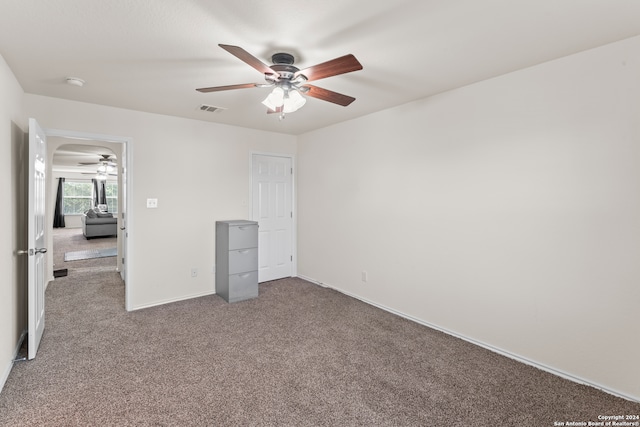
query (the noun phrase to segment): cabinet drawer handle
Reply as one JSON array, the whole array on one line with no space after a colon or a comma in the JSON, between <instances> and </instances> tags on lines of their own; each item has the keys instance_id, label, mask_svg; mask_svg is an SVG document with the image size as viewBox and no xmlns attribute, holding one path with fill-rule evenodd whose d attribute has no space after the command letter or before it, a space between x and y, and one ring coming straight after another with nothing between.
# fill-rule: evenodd
<instances>
[{"instance_id":1,"label":"cabinet drawer handle","mask_svg":"<svg viewBox=\"0 0 640 427\"><path fill-rule=\"evenodd\" d=\"M245 249L243 250L238 250L238 253L242 254L246 254L249 253L249 250Z\"/></svg>"},{"instance_id":2,"label":"cabinet drawer handle","mask_svg":"<svg viewBox=\"0 0 640 427\"><path fill-rule=\"evenodd\" d=\"M243 279L249 277L250 275L250 273L242 273L244 274L239 274L238 276Z\"/></svg>"}]
</instances>

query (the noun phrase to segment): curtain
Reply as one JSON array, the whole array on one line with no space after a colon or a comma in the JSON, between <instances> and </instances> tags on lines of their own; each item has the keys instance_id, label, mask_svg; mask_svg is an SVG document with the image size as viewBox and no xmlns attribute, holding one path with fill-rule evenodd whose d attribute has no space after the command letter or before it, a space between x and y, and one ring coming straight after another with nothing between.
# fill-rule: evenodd
<instances>
[{"instance_id":1,"label":"curtain","mask_svg":"<svg viewBox=\"0 0 640 427\"><path fill-rule=\"evenodd\" d=\"M97 206L99 203L99 193L98 180L94 178L92 179L93 187L93 207L97 207Z\"/></svg>"},{"instance_id":2,"label":"curtain","mask_svg":"<svg viewBox=\"0 0 640 427\"><path fill-rule=\"evenodd\" d=\"M59 178L56 200L54 215L54 219L53 226L55 228L65 228L65 221L63 209L63 190L65 178Z\"/></svg>"},{"instance_id":3,"label":"curtain","mask_svg":"<svg viewBox=\"0 0 640 427\"><path fill-rule=\"evenodd\" d=\"M99 204L103 204L105 205L107 204L106 193L106 180L101 180L100 183L100 190Z\"/></svg>"}]
</instances>

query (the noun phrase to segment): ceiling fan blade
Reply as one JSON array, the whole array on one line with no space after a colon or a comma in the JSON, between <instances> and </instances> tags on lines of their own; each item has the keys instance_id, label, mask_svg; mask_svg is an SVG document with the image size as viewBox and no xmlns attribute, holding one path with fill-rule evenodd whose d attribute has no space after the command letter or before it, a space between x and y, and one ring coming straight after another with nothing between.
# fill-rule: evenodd
<instances>
[{"instance_id":1,"label":"ceiling fan blade","mask_svg":"<svg viewBox=\"0 0 640 427\"><path fill-rule=\"evenodd\" d=\"M258 85L253 83L248 83L250 84L241 84L222 86L204 88L200 88L196 89L198 91L204 93L219 91L248 88L256 87Z\"/></svg>"},{"instance_id":2,"label":"ceiling fan blade","mask_svg":"<svg viewBox=\"0 0 640 427\"><path fill-rule=\"evenodd\" d=\"M219 44L219 46L260 72L264 74L272 74L279 77L279 74L273 70L267 65L243 49L237 46L227 45L223 44Z\"/></svg>"},{"instance_id":3,"label":"ceiling fan blade","mask_svg":"<svg viewBox=\"0 0 640 427\"><path fill-rule=\"evenodd\" d=\"M315 86L311 85L305 85L301 87L309 89L304 94L311 97L330 102L343 106L347 106L353 102L356 98L335 92Z\"/></svg>"},{"instance_id":4,"label":"ceiling fan blade","mask_svg":"<svg viewBox=\"0 0 640 427\"><path fill-rule=\"evenodd\" d=\"M81 172L81 174L88 175L95 175L98 173L94 172ZM110 173L106 175L110 176L118 176L118 174L112 173Z\"/></svg>"},{"instance_id":5,"label":"ceiling fan blade","mask_svg":"<svg viewBox=\"0 0 640 427\"><path fill-rule=\"evenodd\" d=\"M364 68L355 57L354 55L349 54L342 57L337 58L296 72L295 77L302 75L306 77L307 81L311 81L346 73L360 70Z\"/></svg>"}]
</instances>

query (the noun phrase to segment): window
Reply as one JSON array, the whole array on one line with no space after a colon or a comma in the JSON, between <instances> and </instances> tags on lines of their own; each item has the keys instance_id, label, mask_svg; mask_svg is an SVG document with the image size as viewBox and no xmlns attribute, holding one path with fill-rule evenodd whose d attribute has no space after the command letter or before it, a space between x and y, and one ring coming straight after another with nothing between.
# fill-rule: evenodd
<instances>
[{"instance_id":1,"label":"window","mask_svg":"<svg viewBox=\"0 0 640 427\"><path fill-rule=\"evenodd\" d=\"M92 207L93 186L91 182L82 182L66 181L65 179L63 190L63 212L65 215L74 214L81 214L83 213Z\"/></svg>"},{"instance_id":2,"label":"window","mask_svg":"<svg viewBox=\"0 0 640 427\"><path fill-rule=\"evenodd\" d=\"M68 215L81 214L85 212L93 206L93 193L94 187L92 182L75 181L65 180L63 190L63 214ZM117 182L105 182L105 189L108 212L114 213L118 213L118 187Z\"/></svg>"},{"instance_id":3,"label":"window","mask_svg":"<svg viewBox=\"0 0 640 427\"><path fill-rule=\"evenodd\" d=\"M114 214L118 212L118 205L117 201L118 193L118 187L117 182L106 182L105 187L106 199L108 208L108 212L114 213Z\"/></svg>"}]
</instances>

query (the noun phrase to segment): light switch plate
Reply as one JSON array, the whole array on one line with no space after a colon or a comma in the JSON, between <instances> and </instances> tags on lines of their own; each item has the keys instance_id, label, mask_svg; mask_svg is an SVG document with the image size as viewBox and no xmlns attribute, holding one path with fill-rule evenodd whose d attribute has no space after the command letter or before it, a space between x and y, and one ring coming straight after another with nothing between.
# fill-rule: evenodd
<instances>
[{"instance_id":1,"label":"light switch plate","mask_svg":"<svg viewBox=\"0 0 640 427\"><path fill-rule=\"evenodd\" d=\"M149 208L157 208L158 206L158 199L154 199L156 198L152 199L147 199L146 204L148 209Z\"/></svg>"}]
</instances>

